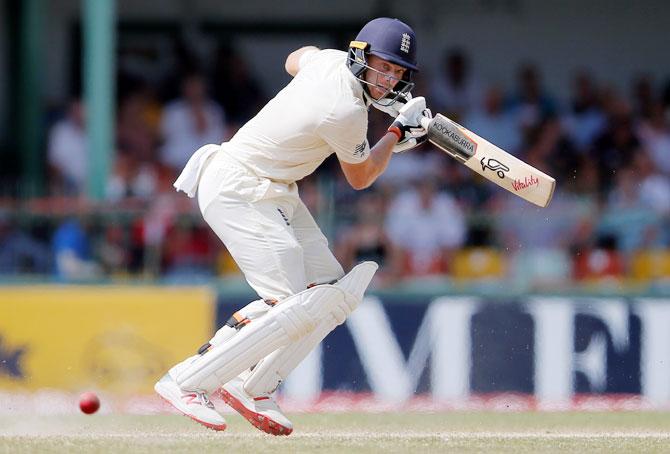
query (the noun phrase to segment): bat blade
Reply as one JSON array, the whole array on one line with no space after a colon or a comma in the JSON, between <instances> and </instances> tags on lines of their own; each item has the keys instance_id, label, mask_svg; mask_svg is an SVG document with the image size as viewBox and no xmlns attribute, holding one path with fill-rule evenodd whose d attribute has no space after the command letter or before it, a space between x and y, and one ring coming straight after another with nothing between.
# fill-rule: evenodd
<instances>
[{"instance_id":1,"label":"bat blade","mask_svg":"<svg viewBox=\"0 0 670 454\"><path fill-rule=\"evenodd\" d=\"M426 128L429 141L447 153L472 170L512 193L540 207L546 207L551 200L555 187L555 179L508 153L469 130L441 114L437 114L433 119L423 118L422 125Z\"/></svg>"}]
</instances>

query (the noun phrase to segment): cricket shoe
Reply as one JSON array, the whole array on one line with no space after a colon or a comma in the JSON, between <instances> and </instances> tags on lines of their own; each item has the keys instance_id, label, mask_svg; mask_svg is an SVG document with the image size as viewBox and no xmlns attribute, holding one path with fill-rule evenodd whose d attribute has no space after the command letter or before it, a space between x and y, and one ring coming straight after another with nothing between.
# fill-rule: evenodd
<instances>
[{"instance_id":1,"label":"cricket shoe","mask_svg":"<svg viewBox=\"0 0 670 454\"><path fill-rule=\"evenodd\" d=\"M201 392L183 391L169 373L162 377L154 386L155 391L164 399L182 413L197 422L213 430L222 431L227 428L225 420L216 410L213 404L209 399L207 393Z\"/></svg>"},{"instance_id":2,"label":"cricket shoe","mask_svg":"<svg viewBox=\"0 0 670 454\"><path fill-rule=\"evenodd\" d=\"M244 390L243 385L244 381L241 378L237 377L222 386L222 394L223 400L257 428L269 434L276 435L289 435L293 430L292 424L283 413L271 395L264 395L256 397L252 397Z\"/></svg>"}]
</instances>

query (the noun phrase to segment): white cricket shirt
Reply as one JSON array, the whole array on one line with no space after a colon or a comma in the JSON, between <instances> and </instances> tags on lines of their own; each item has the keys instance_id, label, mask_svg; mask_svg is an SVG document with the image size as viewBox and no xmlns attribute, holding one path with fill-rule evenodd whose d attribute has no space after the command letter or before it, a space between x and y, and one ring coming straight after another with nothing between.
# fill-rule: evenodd
<instances>
[{"instance_id":1,"label":"white cricket shirt","mask_svg":"<svg viewBox=\"0 0 670 454\"><path fill-rule=\"evenodd\" d=\"M260 177L287 182L297 181L312 173L333 151L340 160L349 163L358 163L366 160L371 152L366 138L368 122L368 112L363 99L363 90L361 84L352 74L346 64L347 53L336 50L321 50L304 54L300 61L300 70L290 83L283 89L253 118L242 127L230 141L222 144L223 151L242 163Z\"/></svg>"}]
</instances>

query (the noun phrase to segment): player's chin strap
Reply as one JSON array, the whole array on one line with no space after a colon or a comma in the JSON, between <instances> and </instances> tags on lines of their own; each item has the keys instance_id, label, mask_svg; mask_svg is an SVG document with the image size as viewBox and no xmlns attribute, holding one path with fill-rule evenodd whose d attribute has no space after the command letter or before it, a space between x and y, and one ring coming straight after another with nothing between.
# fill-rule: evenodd
<instances>
[{"instance_id":1,"label":"player's chin strap","mask_svg":"<svg viewBox=\"0 0 670 454\"><path fill-rule=\"evenodd\" d=\"M375 262L364 262L356 267L335 285L326 284L313 287L288 298L275 306L266 314L248 325L222 344L212 345L205 353L198 357L177 373L176 380L181 389L187 390L212 392L275 351L294 344L306 338L311 340L306 355L315 345L311 341L315 328L326 333L318 336L317 344L332 329L343 322L361 301L364 293L378 267ZM272 361L267 368L262 365L257 365L249 379L253 377L256 370L277 370ZM284 357L280 355L282 364L286 362Z\"/></svg>"},{"instance_id":2,"label":"player's chin strap","mask_svg":"<svg viewBox=\"0 0 670 454\"><path fill-rule=\"evenodd\" d=\"M281 383L333 329L344 322L344 319L336 319L332 317L326 317L321 320L314 330L301 339L286 346L276 351L265 358L255 367L244 383L244 389L252 396L258 396L273 392ZM354 298L356 306L362 301L364 293L379 266L374 262L363 262L355 267L341 279L333 285Z\"/></svg>"}]
</instances>

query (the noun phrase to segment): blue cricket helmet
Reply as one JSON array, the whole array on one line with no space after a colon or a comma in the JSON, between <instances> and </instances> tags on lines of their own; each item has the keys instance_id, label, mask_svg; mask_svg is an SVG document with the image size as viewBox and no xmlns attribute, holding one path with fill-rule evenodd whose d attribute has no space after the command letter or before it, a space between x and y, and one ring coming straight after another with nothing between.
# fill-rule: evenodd
<instances>
[{"instance_id":1,"label":"blue cricket helmet","mask_svg":"<svg viewBox=\"0 0 670 454\"><path fill-rule=\"evenodd\" d=\"M414 71L419 71L416 62L416 38L413 29L403 22L397 19L383 17L375 19L369 22L363 27L355 38L355 42L364 43L368 44L367 52L391 62L402 66Z\"/></svg>"},{"instance_id":2,"label":"blue cricket helmet","mask_svg":"<svg viewBox=\"0 0 670 454\"><path fill-rule=\"evenodd\" d=\"M367 56L371 54L390 62L407 68L402 78L398 80L393 89L389 89L386 95L379 99L366 98L373 104L383 106L388 106L399 100L403 99L410 92L414 85L411 81L412 73L419 70L416 64L416 39L414 31L408 25L397 19L383 17L375 19L369 22L360 30L355 40L350 43L347 63L351 71L359 80L365 89L365 93L369 95L368 88L371 83L365 80L365 70L380 73L368 65Z\"/></svg>"}]
</instances>

